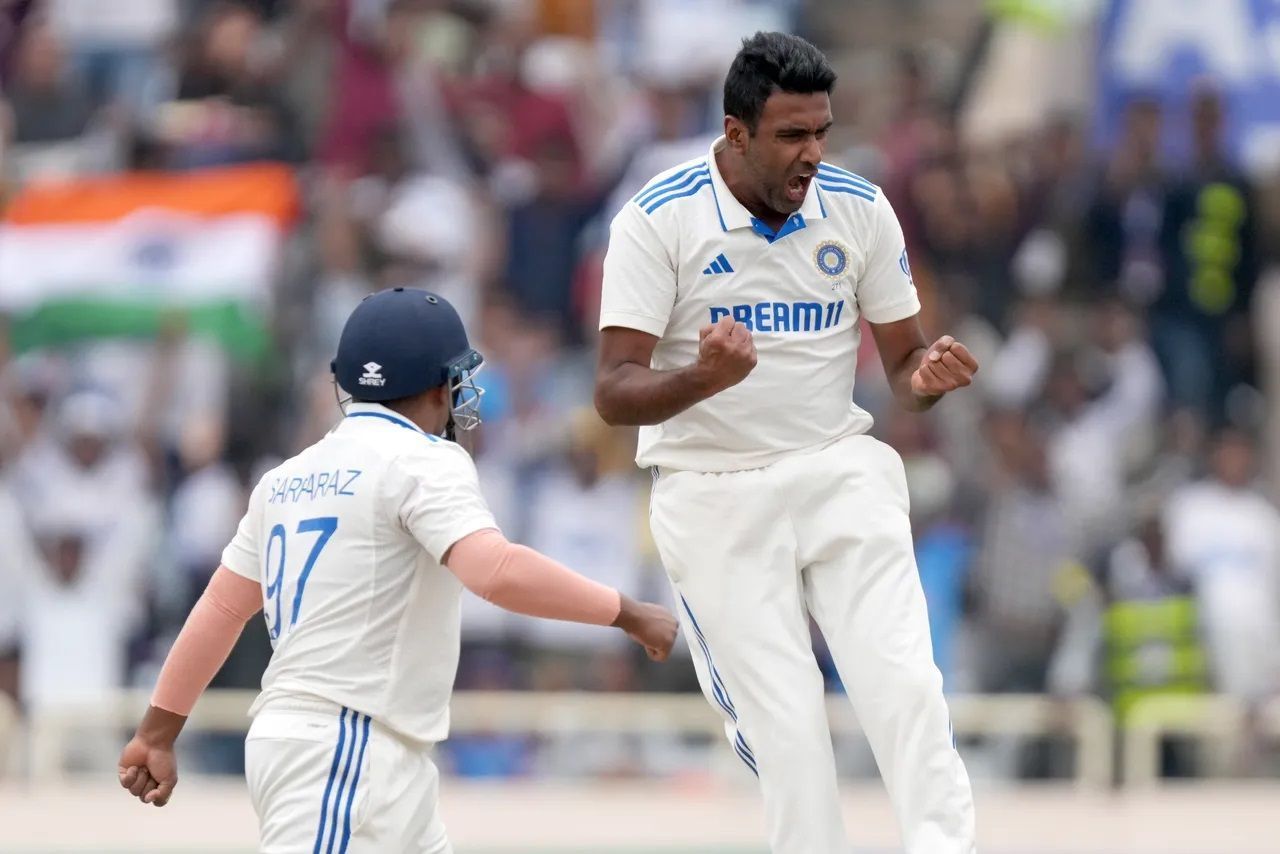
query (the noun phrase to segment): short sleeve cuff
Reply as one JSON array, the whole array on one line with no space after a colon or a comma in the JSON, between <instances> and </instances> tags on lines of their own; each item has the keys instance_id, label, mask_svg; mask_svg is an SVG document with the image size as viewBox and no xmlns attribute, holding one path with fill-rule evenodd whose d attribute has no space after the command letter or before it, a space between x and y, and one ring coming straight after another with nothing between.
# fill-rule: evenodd
<instances>
[{"instance_id":1,"label":"short sleeve cuff","mask_svg":"<svg viewBox=\"0 0 1280 854\"><path fill-rule=\"evenodd\" d=\"M460 521L455 525L451 527L449 535L445 537L441 537L439 542L431 545L428 550L433 560L443 565L443 557L456 543L468 536L479 531L488 529L499 530L497 523L491 515L476 515Z\"/></svg>"},{"instance_id":2,"label":"short sleeve cuff","mask_svg":"<svg viewBox=\"0 0 1280 854\"><path fill-rule=\"evenodd\" d=\"M859 306L862 316L872 323L879 324L886 324L902 320L913 316L919 313L922 308L917 295L912 294L910 298L885 306L870 308L872 307Z\"/></svg>"},{"instance_id":3,"label":"short sleeve cuff","mask_svg":"<svg viewBox=\"0 0 1280 854\"><path fill-rule=\"evenodd\" d=\"M246 554L243 550L230 545L222 552L221 564L236 574L261 584L261 579L257 560L255 556Z\"/></svg>"},{"instance_id":4,"label":"short sleeve cuff","mask_svg":"<svg viewBox=\"0 0 1280 854\"><path fill-rule=\"evenodd\" d=\"M667 328L667 320L636 313L621 311L608 311L601 314L599 325L600 330L610 327L620 327L638 330L657 337L661 337Z\"/></svg>"}]
</instances>

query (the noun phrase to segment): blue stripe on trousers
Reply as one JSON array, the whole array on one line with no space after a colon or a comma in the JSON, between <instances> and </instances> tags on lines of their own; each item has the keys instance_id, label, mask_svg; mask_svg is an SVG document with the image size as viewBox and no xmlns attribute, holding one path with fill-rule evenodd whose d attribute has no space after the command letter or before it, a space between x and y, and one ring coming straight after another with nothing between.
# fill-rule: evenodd
<instances>
[{"instance_id":1,"label":"blue stripe on trousers","mask_svg":"<svg viewBox=\"0 0 1280 854\"><path fill-rule=\"evenodd\" d=\"M735 751L754 774L758 777L759 775L756 763L740 733L738 733L734 746Z\"/></svg>"},{"instance_id":2,"label":"blue stripe on trousers","mask_svg":"<svg viewBox=\"0 0 1280 854\"><path fill-rule=\"evenodd\" d=\"M345 723L348 710L344 706L340 712L339 725L339 735L322 801L322 809L313 850L313 854L319 854L323 842L330 795L344 745L346 728Z\"/></svg>"},{"instance_id":3,"label":"blue stripe on trousers","mask_svg":"<svg viewBox=\"0 0 1280 854\"><path fill-rule=\"evenodd\" d=\"M358 713L353 712L348 719L351 727L350 739L347 745L347 753L343 763L343 768L338 780L338 784L332 810L333 814L329 829L329 838L326 847L326 854L333 854L334 845L337 838L338 813L346 786L355 749L357 717Z\"/></svg>"},{"instance_id":4,"label":"blue stripe on trousers","mask_svg":"<svg viewBox=\"0 0 1280 854\"><path fill-rule=\"evenodd\" d=\"M685 598L681 595L681 600L694 628L694 632L707 659L712 681L713 690L721 706L736 723L737 719L736 709L731 700L720 676L713 663L707 641Z\"/></svg>"},{"instance_id":5,"label":"blue stripe on trousers","mask_svg":"<svg viewBox=\"0 0 1280 854\"><path fill-rule=\"evenodd\" d=\"M362 724L362 729L359 753L356 759L356 770L348 796L345 810L342 835L339 854L346 854L351 833L351 813L357 787L358 787L365 749L368 741L371 717L364 714Z\"/></svg>"},{"instance_id":6,"label":"blue stripe on trousers","mask_svg":"<svg viewBox=\"0 0 1280 854\"><path fill-rule=\"evenodd\" d=\"M708 668L711 675L713 693L718 703L735 724L736 739L734 743L735 751L758 777L758 772L754 754L741 732L737 729L738 719L736 710L719 674L715 667L707 641L686 599L681 595L681 601L693 626L695 634L707 660Z\"/></svg>"}]
</instances>

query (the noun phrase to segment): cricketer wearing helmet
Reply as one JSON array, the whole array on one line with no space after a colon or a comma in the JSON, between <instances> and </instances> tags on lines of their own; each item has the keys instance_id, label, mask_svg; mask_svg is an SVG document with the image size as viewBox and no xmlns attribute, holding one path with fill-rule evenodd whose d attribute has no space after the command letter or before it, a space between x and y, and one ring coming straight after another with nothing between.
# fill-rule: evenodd
<instances>
[{"instance_id":1,"label":"cricketer wearing helmet","mask_svg":"<svg viewBox=\"0 0 1280 854\"><path fill-rule=\"evenodd\" d=\"M895 395L910 410L926 409L945 393L969 384L977 362L949 335L929 346L916 317L920 309L899 225L881 188L823 160L835 74L817 48L794 36L763 32L746 41L725 78L725 133L705 155L658 175L614 219L604 271L596 405L609 423L641 425L637 462L655 470L650 519L654 539L669 575L702 689L723 719L732 750L759 780L774 854L834 854L850 851L841 817L821 673L811 649L810 618L821 628L892 798L906 848L912 854L968 854L974 847L974 813L968 777L953 743L940 675L933 663L925 603L914 560L903 465L895 451L867 434L872 418L852 402L861 318L868 320Z\"/></svg>"},{"instance_id":2,"label":"cricketer wearing helmet","mask_svg":"<svg viewBox=\"0 0 1280 854\"><path fill-rule=\"evenodd\" d=\"M504 608L536 616L620 627L657 659L665 659L675 638L676 620L660 606L637 603L501 536L480 492L473 463L464 448L442 436L477 425L480 390L473 378L483 359L470 345L457 313L444 299L425 291L399 288L369 296L354 310L342 333L333 369L337 384L353 397L340 423L323 439L262 476L232 543L165 662L148 712L119 760L120 784L147 803L166 804L176 782L173 742L202 690L222 664L248 618L262 611L274 650L262 681L246 743L246 775L260 826L260 852L438 853L451 851L436 804L439 778L428 748L448 735L448 705L459 654L460 593L464 586Z\"/></svg>"}]
</instances>

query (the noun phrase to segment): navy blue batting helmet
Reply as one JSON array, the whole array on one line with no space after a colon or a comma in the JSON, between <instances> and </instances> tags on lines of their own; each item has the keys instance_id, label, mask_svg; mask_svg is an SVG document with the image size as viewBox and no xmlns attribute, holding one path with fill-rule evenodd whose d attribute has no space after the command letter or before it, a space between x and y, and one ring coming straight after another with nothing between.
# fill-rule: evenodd
<instances>
[{"instance_id":1,"label":"navy blue batting helmet","mask_svg":"<svg viewBox=\"0 0 1280 854\"><path fill-rule=\"evenodd\" d=\"M424 290L399 287L369 295L357 306L345 324L331 368L339 386L355 398L374 402L405 398L448 383L453 397L454 415L461 430L477 424L480 390L471 379L484 360L470 345L462 321L454 308L443 298Z\"/></svg>"}]
</instances>

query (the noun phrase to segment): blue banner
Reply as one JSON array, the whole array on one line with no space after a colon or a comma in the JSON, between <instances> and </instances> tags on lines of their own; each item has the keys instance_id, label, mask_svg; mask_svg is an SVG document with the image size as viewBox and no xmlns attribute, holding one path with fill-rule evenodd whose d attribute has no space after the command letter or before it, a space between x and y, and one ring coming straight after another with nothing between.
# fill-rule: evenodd
<instances>
[{"instance_id":1,"label":"blue banner","mask_svg":"<svg viewBox=\"0 0 1280 854\"><path fill-rule=\"evenodd\" d=\"M1095 118L1095 142L1106 147L1115 140L1121 125L1125 103L1136 94L1157 98L1165 107L1164 138L1167 152L1174 163L1185 159L1191 142L1187 108L1195 86L1208 83L1222 93L1226 109L1226 135L1229 155L1246 168L1280 167L1280 0L1110 0L1100 19L1097 112Z\"/></svg>"}]
</instances>

